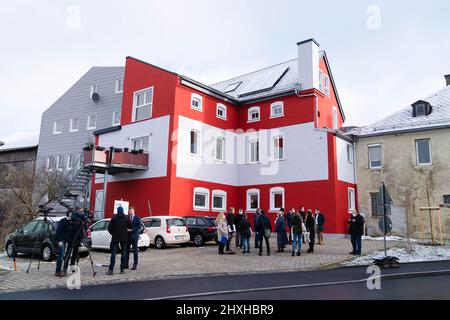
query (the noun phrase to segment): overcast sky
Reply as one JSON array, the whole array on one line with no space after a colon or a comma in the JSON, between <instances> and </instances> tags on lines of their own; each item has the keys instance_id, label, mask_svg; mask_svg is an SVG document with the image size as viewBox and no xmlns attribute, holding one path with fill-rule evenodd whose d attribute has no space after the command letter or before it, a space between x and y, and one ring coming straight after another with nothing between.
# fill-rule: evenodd
<instances>
[{"instance_id":1,"label":"overcast sky","mask_svg":"<svg viewBox=\"0 0 450 320\"><path fill-rule=\"evenodd\" d=\"M92 66L109 66L124 65L125 57L130 55L209 84L294 58L297 53L296 43L313 36L327 52L346 116L346 125L364 125L375 121L445 86L443 74L450 74L450 0L436 1L295 1L193 0L171 1L52 1L2 1L0 12L0 114L1 118L0 138L18 131L39 130L41 114Z\"/></svg>"}]
</instances>

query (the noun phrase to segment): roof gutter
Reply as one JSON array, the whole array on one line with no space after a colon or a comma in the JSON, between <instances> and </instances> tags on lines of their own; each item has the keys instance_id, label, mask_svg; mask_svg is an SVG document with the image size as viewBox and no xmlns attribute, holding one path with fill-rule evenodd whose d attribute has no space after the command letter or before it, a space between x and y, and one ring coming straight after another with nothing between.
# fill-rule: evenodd
<instances>
[{"instance_id":1,"label":"roof gutter","mask_svg":"<svg viewBox=\"0 0 450 320\"><path fill-rule=\"evenodd\" d=\"M232 97L221 92L201 83L194 80L181 75L179 75L181 84L201 92L219 99L223 101L231 103L237 105L240 103L236 100Z\"/></svg>"},{"instance_id":2,"label":"roof gutter","mask_svg":"<svg viewBox=\"0 0 450 320\"><path fill-rule=\"evenodd\" d=\"M428 127L416 128L408 129L393 131L387 131L378 133L359 135L361 134L353 134L352 136L356 139L367 138L386 135L393 135L407 133L411 133L425 131L437 130L450 128L450 124L446 125L442 125L440 126Z\"/></svg>"}]
</instances>

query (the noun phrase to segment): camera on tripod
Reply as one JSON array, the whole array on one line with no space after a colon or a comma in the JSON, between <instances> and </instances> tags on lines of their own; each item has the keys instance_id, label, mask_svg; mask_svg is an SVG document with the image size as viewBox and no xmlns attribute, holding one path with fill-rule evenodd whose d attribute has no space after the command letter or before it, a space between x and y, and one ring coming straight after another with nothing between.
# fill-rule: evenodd
<instances>
[{"instance_id":1,"label":"camera on tripod","mask_svg":"<svg viewBox=\"0 0 450 320\"><path fill-rule=\"evenodd\" d=\"M42 213L44 216L45 219L51 211L55 209L54 208L48 207L47 207L44 205L40 205L38 206L39 210L39 213Z\"/></svg>"}]
</instances>

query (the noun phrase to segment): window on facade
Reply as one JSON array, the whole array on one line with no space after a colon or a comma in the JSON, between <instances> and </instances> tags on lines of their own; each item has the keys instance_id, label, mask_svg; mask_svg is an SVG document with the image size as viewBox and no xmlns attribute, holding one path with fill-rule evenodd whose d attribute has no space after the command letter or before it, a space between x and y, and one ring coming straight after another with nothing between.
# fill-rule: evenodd
<instances>
[{"instance_id":1,"label":"window on facade","mask_svg":"<svg viewBox=\"0 0 450 320\"><path fill-rule=\"evenodd\" d=\"M116 79L115 88L115 92L116 94L124 92L123 91L123 79Z\"/></svg>"},{"instance_id":2,"label":"window on facade","mask_svg":"<svg viewBox=\"0 0 450 320\"><path fill-rule=\"evenodd\" d=\"M46 169L51 170L54 168L55 168L55 158L52 156L48 156L50 157L47 157Z\"/></svg>"},{"instance_id":3,"label":"window on facade","mask_svg":"<svg viewBox=\"0 0 450 320\"><path fill-rule=\"evenodd\" d=\"M137 121L145 119L151 118L152 113L153 91L153 87L151 87L134 93L133 110L133 121Z\"/></svg>"},{"instance_id":4,"label":"window on facade","mask_svg":"<svg viewBox=\"0 0 450 320\"><path fill-rule=\"evenodd\" d=\"M372 216L379 216L376 202L377 194L377 192L372 192L371 194L370 192L371 206L371 212Z\"/></svg>"},{"instance_id":5,"label":"window on facade","mask_svg":"<svg viewBox=\"0 0 450 320\"><path fill-rule=\"evenodd\" d=\"M113 121L112 125L115 126L116 126L120 125L121 121L121 111L116 111L114 112L113 113Z\"/></svg>"},{"instance_id":6,"label":"window on facade","mask_svg":"<svg viewBox=\"0 0 450 320\"><path fill-rule=\"evenodd\" d=\"M89 115L88 118L87 130L91 130L96 128L96 125L97 115Z\"/></svg>"},{"instance_id":7,"label":"window on facade","mask_svg":"<svg viewBox=\"0 0 450 320\"><path fill-rule=\"evenodd\" d=\"M330 94L330 84L329 77L326 75L324 75L324 92L328 97Z\"/></svg>"},{"instance_id":8,"label":"window on facade","mask_svg":"<svg viewBox=\"0 0 450 320\"><path fill-rule=\"evenodd\" d=\"M355 190L352 188L348 188L348 210L351 211L355 211Z\"/></svg>"},{"instance_id":9,"label":"window on facade","mask_svg":"<svg viewBox=\"0 0 450 320\"><path fill-rule=\"evenodd\" d=\"M271 117L280 117L284 115L284 106L283 102L279 101L281 102L275 102L271 104Z\"/></svg>"},{"instance_id":10,"label":"window on facade","mask_svg":"<svg viewBox=\"0 0 450 320\"><path fill-rule=\"evenodd\" d=\"M91 85L90 90L90 98L92 98L93 93L98 93L99 91L99 86L97 85Z\"/></svg>"},{"instance_id":11,"label":"window on facade","mask_svg":"<svg viewBox=\"0 0 450 320\"><path fill-rule=\"evenodd\" d=\"M56 158L56 169L61 170L63 170L64 166L64 156L62 155L58 155Z\"/></svg>"},{"instance_id":12,"label":"window on facade","mask_svg":"<svg viewBox=\"0 0 450 320\"><path fill-rule=\"evenodd\" d=\"M221 190L213 190L212 193L212 210L222 211L226 210L226 192Z\"/></svg>"},{"instance_id":13,"label":"window on facade","mask_svg":"<svg viewBox=\"0 0 450 320\"><path fill-rule=\"evenodd\" d=\"M450 204L450 195L443 195L443 203L446 204Z\"/></svg>"},{"instance_id":14,"label":"window on facade","mask_svg":"<svg viewBox=\"0 0 450 320\"><path fill-rule=\"evenodd\" d=\"M333 106L332 111L332 126L333 130L337 130L338 128L338 115L337 108Z\"/></svg>"},{"instance_id":15,"label":"window on facade","mask_svg":"<svg viewBox=\"0 0 450 320\"><path fill-rule=\"evenodd\" d=\"M200 95L196 94L193 93L191 96L191 108L196 110L198 111L202 111L202 97Z\"/></svg>"},{"instance_id":16,"label":"window on facade","mask_svg":"<svg viewBox=\"0 0 450 320\"><path fill-rule=\"evenodd\" d=\"M225 119L227 118L227 110L225 105L221 104L217 104L216 109L216 115L218 118Z\"/></svg>"},{"instance_id":17,"label":"window on facade","mask_svg":"<svg viewBox=\"0 0 450 320\"><path fill-rule=\"evenodd\" d=\"M249 162L251 163L255 163L259 162L259 141L257 140L252 140L254 141L249 141Z\"/></svg>"},{"instance_id":18,"label":"window on facade","mask_svg":"<svg viewBox=\"0 0 450 320\"><path fill-rule=\"evenodd\" d=\"M420 165L430 165L432 161L431 160L431 155L430 140L428 139L419 139L421 140L416 140L416 150L417 164Z\"/></svg>"},{"instance_id":19,"label":"window on facade","mask_svg":"<svg viewBox=\"0 0 450 320\"><path fill-rule=\"evenodd\" d=\"M381 145L369 145L368 148L368 154L369 164L369 168L373 169L374 168L381 168L382 166L382 154Z\"/></svg>"},{"instance_id":20,"label":"window on facade","mask_svg":"<svg viewBox=\"0 0 450 320\"><path fill-rule=\"evenodd\" d=\"M251 189L247 190L247 210L250 211L256 211L257 208L259 208L259 204L260 202L259 198L260 194L258 189Z\"/></svg>"},{"instance_id":21,"label":"window on facade","mask_svg":"<svg viewBox=\"0 0 450 320\"><path fill-rule=\"evenodd\" d=\"M251 107L253 108L249 108L248 113L248 122L260 121L260 108L258 107Z\"/></svg>"},{"instance_id":22,"label":"window on facade","mask_svg":"<svg viewBox=\"0 0 450 320\"><path fill-rule=\"evenodd\" d=\"M71 170L73 168L74 164L74 158L75 158L73 154L68 154L67 161L67 170Z\"/></svg>"},{"instance_id":23,"label":"window on facade","mask_svg":"<svg viewBox=\"0 0 450 320\"><path fill-rule=\"evenodd\" d=\"M54 121L53 132L53 134L61 134L62 132L62 128L63 124L62 120L56 120L58 121Z\"/></svg>"},{"instance_id":24,"label":"window on facade","mask_svg":"<svg viewBox=\"0 0 450 320\"><path fill-rule=\"evenodd\" d=\"M194 210L209 210L209 190L204 188L202 188L196 187L198 188L194 188L194 195L193 206Z\"/></svg>"},{"instance_id":25,"label":"window on facade","mask_svg":"<svg viewBox=\"0 0 450 320\"><path fill-rule=\"evenodd\" d=\"M200 144L199 146L200 135L198 131L196 130L191 130L190 133L190 152L191 154L200 155Z\"/></svg>"},{"instance_id":26,"label":"window on facade","mask_svg":"<svg viewBox=\"0 0 450 320\"><path fill-rule=\"evenodd\" d=\"M144 152L148 152L149 150L149 136L145 136L143 137L135 138L131 140L132 151L133 150L143 150Z\"/></svg>"},{"instance_id":27,"label":"window on facade","mask_svg":"<svg viewBox=\"0 0 450 320\"><path fill-rule=\"evenodd\" d=\"M216 146L215 159L219 161L224 161L225 142L225 138L221 137L216 137Z\"/></svg>"},{"instance_id":28,"label":"window on facade","mask_svg":"<svg viewBox=\"0 0 450 320\"><path fill-rule=\"evenodd\" d=\"M284 208L285 197L285 193L284 188L280 187L274 187L270 189L270 210L272 211L276 211L280 209L280 208Z\"/></svg>"},{"instance_id":29,"label":"window on facade","mask_svg":"<svg viewBox=\"0 0 450 320\"><path fill-rule=\"evenodd\" d=\"M324 75L322 70L319 70L319 90L323 92L323 77Z\"/></svg>"},{"instance_id":30,"label":"window on facade","mask_svg":"<svg viewBox=\"0 0 450 320\"><path fill-rule=\"evenodd\" d=\"M347 144L347 159L348 163L349 163L353 164L354 160L353 146L351 144Z\"/></svg>"},{"instance_id":31,"label":"window on facade","mask_svg":"<svg viewBox=\"0 0 450 320\"><path fill-rule=\"evenodd\" d=\"M274 160L280 160L284 159L284 138L282 137L276 137L273 139L274 153Z\"/></svg>"},{"instance_id":32,"label":"window on facade","mask_svg":"<svg viewBox=\"0 0 450 320\"><path fill-rule=\"evenodd\" d=\"M70 121L70 132L74 132L78 131L79 125L79 118L72 118Z\"/></svg>"}]
</instances>

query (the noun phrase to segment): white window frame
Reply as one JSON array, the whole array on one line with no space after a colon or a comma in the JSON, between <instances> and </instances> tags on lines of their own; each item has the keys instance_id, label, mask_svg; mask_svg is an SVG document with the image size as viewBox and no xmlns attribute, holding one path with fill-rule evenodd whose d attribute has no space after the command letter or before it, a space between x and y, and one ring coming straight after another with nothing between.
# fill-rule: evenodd
<instances>
[{"instance_id":1,"label":"white window frame","mask_svg":"<svg viewBox=\"0 0 450 320\"><path fill-rule=\"evenodd\" d=\"M351 144L347 144L346 151L347 149L347 162L351 164L355 163L354 162L354 156L353 145Z\"/></svg>"},{"instance_id":2,"label":"white window frame","mask_svg":"<svg viewBox=\"0 0 450 320\"><path fill-rule=\"evenodd\" d=\"M271 120L273 118L283 117L284 115L284 102L282 101L275 101L277 102L273 102L270 106L270 116ZM275 114L274 111L275 107L281 107L281 113L279 114Z\"/></svg>"},{"instance_id":3,"label":"white window frame","mask_svg":"<svg viewBox=\"0 0 450 320\"><path fill-rule=\"evenodd\" d=\"M227 192L226 192L222 190L212 190L211 205L212 211L215 212L221 212L226 211L227 205ZM214 197L222 197L223 199L222 206L221 208L217 207L214 207Z\"/></svg>"},{"instance_id":4,"label":"white window frame","mask_svg":"<svg viewBox=\"0 0 450 320\"><path fill-rule=\"evenodd\" d=\"M227 108L224 104L218 103L216 106L216 117L223 120L227 120ZM218 114L221 109L223 113L223 116L221 116Z\"/></svg>"},{"instance_id":5,"label":"white window frame","mask_svg":"<svg viewBox=\"0 0 450 320\"><path fill-rule=\"evenodd\" d=\"M152 86L134 92L133 95L133 107L132 122L141 121L152 118L153 103L154 91L154 87ZM137 120L136 118L137 114L137 109L144 107L148 107L146 106L150 106L150 112L148 117L146 118ZM145 92L143 98L144 104L137 106L137 98L136 98L138 94L143 93L141 92ZM148 91L151 90L151 101L150 103L146 103L147 97L147 92L145 91Z\"/></svg>"},{"instance_id":6,"label":"white window frame","mask_svg":"<svg viewBox=\"0 0 450 320\"><path fill-rule=\"evenodd\" d=\"M338 118L338 111L335 105L334 107L333 105L332 110L332 129L334 130L338 130L339 123Z\"/></svg>"},{"instance_id":7,"label":"white window frame","mask_svg":"<svg viewBox=\"0 0 450 320\"><path fill-rule=\"evenodd\" d=\"M56 160L55 166L58 171L62 171L64 168L64 155L57 155L55 160Z\"/></svg>"},{"instance_id":8,"label":"white window frame","mask_svg":"<svg viewBox=\"0 0 450 320\"><path fill-rule=\"evenodd\" d=\"M69 132L73 133L74 132L78 132L79 128L79 126L80 118L72 118L70 120ZM77 126L75 130L73 127L73 123L75 119L77 119Z\"/></svg>"},{"instance_id":9,"label":"white window frame","mask_svg":"<svg viewBox=\"0 0 450 320\"><path fill-rule=\"evenodd\" d=\"M279 135L272 138L273 156L273 161L280 161L285 159L285 139L283 135ZM283 153L282 157L279 157L279 147L278 150L275 146L275 141L279 139L282 139L283 141Z\"/></svg>"},{"instance_id":10,"label":"white window frame","mask_svg":"<svg viewBox=\"0 0 450 320\"><path fill-rule=\"evenodd\" d=\"M256 164L260 162L260 157L259 153L260 153L259 139L250 139L248 142L248 163L251 164ZM257 152L256 157L257 155L257 160L255 161L252 160L252 147L253 143L257 143L258 145Z\"/></svg>"},{"instance_id":11,"label":"white window frame","mask_svg":"<svg viewBox=\"0 0 450 320\"><path fill-rule=\"evenodd\" d=\"M225 162L225 155L226 141L225 137L220 136L216 136L215 143L215 160L221 162ZM218 140L222 140L223 141L222 148L222 157L221 159L217 157L217 144Z\"/></svg>"},{"instance_id":12,"label":"white window frame","mask_svg":"<svg viewBox=\"0 0 450 320\"><path fill-rule=\"evenodd\" d=\"M53 130L53 134L62 134L63 126L63 121L61 120L56 120L54 121ZM55 130L57 129L57 123L61 123L61 126L60 131Z\"/></svg>"},{"instance_id":13,"label":"white window frame","mask_svg":"<svg viewBox=\"0 0 450 320\"><path fill-rule=\"evenodd\" d=\"M272 187L270 190L270 211L279 211L280 208L283 208L285 207L285 189L282 187ZM275 194L281 194L282 196L282 206L279 208L276 208L275 205Z\"/></svg>"},{"instance_id":14,"label":"white window frame","mask_svg":"<svg viewBox=\"0 0 450 320\"><path fill-rule=\"evenodd\" d=\"M199 94L193 93L191 94L190 107L191 109L202 112L203 110L203 98ZM198 106L198 107L193 105L193 101L196 100L197 100L199 105Z\"/></svg>"},{"instance_id":15,"label":"white window frame","mask_svg":"<svg viewBox=\"0 0 450 320\"><path fill-rule=\"evenodd\" d=\"M322 92L324 92L324 85L323 83L324 75L323 71L319 69L319 90Z\"/></svg>"},{"instance_id":16,"label":"white window frame","mask_svg":"<svg viewBox=\"0 0 450 320\"><path fill-rule=\"evenodd\" d=\"M199 130L195 129L190 129L189 132L189 153L190 155L199 156L201 155L201 133ZM197 148L196 153L193 153L191 150L191 132L193 132L197 133Z\"/></svg>"},{"instance_id":17,"label":"white window frame","mask_svg":"<svg viewBox=\"0 0 450 320\"><path fill-rule=\"evenodd\" d=\"M145 135L143 136L139 136L131 138L130 141L131 145L130 146L130 150L137 150L137 151L141 149L145 151L143 152L149 152L150 142L150 136L149 135ZM141 148L137 149L134 149L134 141L138 141L136 140L141 140L140 144ZM148 138L148 142L147 151L143 144L145 138Z\"/></svg>"},{"instance_id":18,"label":"white window frame","mask_svg":"<svg viewBox=\"0 0 450 320\"><path fill-rule=\"evenodd\" d=\"M255 195L255 193L258 197L257 209L258 208L260 208L260 190L255 188L251 189L248 189L246 192L246 206L247 210L245 211L254 212L256 211L256 209L252 209L250 205L250 199L251 195Z\"/></svg>"},{"instance_id":19,"label":"white window frame","mask_svg":"<svg viewBox=\"0 0 450 320\"><path fill-rule=\"evenodd\" d=\"M424 139L417 139L415 140L416 158L416 162L417 166L425 166L432 165L432 156L431 143L431 139L427 138L422 138ZM420 163L419 160L419 153L418 142L424 140L428 141L429 155L430 162L426 163Z\"/></svg>"},{"instance_id":20,"label":"white window frame","mask_svg":"<svg viewBox=\"0 0 450 320\"><path fill-rule=\"evenodd\" d=\"M323 83L324 81L323 86L325 95L329 97L330 95L330 79L324 72L323 77Z\"/></svg>"},{"instance_id":21,"label":"white window frame","mask_svg":"<svg viewBox=\"0 0 450 320\"><path fill-rule=\"evenodd\" d=\"M73 163L74 165L73 161L75 157L74 154L68 154L67 160L67 164L66 167L68 171L72 169L73 167ZM72 166L71 164L72 162Z\"/></svg>"},{"instance_id":22,"label":"white window frame","mask_svg":"<svg viewBox=\"0 0 450 320\"><path fill-rule=\"evenodd\" d=\"M209 189L204 188L200 187L195 187L193 191L193 210L196 211L209 211L209 199L210 193ZM195 205L195 198L196 194L198 194L205 195L206 197L205 201L205 205L204 207Z\"/></svg>"},{"instance_id":23,"label":"white window frame","mask_svg":"<svg viewBox=\"0 0 450 320\"><path fill-rule=\"evenodd\" d=\"M248 118L247 123L257 122L260 121L261 117L260 108L259 106L255 106L248 109ZM258 118L252 119L251 115L255 112L258 112Z\"/></svg>"},{"instance_id":24,"label":"white window frame","mask_svg":"<svg viewBox=\"0 0 450 320\"><path fill-rule=\"evenodd\" d=\"M113 126L117 126L121 124L121 111L114 111L113 114L112 124ZM119 114L119 121L117 122L115 122L116 116L116 114Z\"/></svg>"},{"instance_id":25,"label":"white window frame","mask_svg":"<svg viewBox=\"0 0 450 320\"><path fill-rule=\"evenodd\" d=\"M46 160L46 167L47 171L51 171L54 169L49 165L51 165L50 160L51 159L53 159L55 162L55 157L53 156L48 156ZM56 163L55 166L56 168Z\"/></svg>"},{"instance_id":26,"label":"white window frame","mask_svg":"<svg viewBox=\"0 0 450 320\"><path fill-rule=\"evenodd\" d=\"M92 130L96 129L97 118L97 114L90 114L89 116L88 114L87 125L87 130ZM95 117L95 121L93 126L90 125L90 119L91 117Z\"/></svg>"},{"instance_id":27,"label":"white window frame","mask_svg":"<svg viewBox=\"0 0 450 320\"><path fill-rule=\"evenodd\" d=\"M367 148L368 162L369 169L381 169L383 166L383 155L382 144L370 144L366 146L368 147ZM380 147L381 159L381 165L379 166L372 166L371 162L369 149L372 147Z\"/></svg>"},{"instance_id":28,"label":"white window frame","mask_svg":"<svg viewBox=\"0 0 450 320\"><path fill-rule=\"evenodd\" d=\"M93 84L92 86L91 84L90 91L90 98L92 98L93 93L98 93L99 91L99 86L97 84Z\"/></svg>"},{"instance_id":29,"label":"white window frame","mask_svg":"<svg viewBox=\"0 0 450 320\"><path fill-rule=\"evenodd\" d=\"M351 213L356 211L356 200L355 195L356 197L355 190L356 189L348 187L348 212L350 212Z\"/></svg>"},{"instance_id":30,"label":"white window frame","mask_svg":"<svg viewBox=\"0 0 450 320\"><path fill-rule=\"evenodd\" d=\"M119 78L115 80L115 94L123 93L123 78ZM121 88L120 88L119 84L121 84Z\"/></svg>"}]
</instances>

